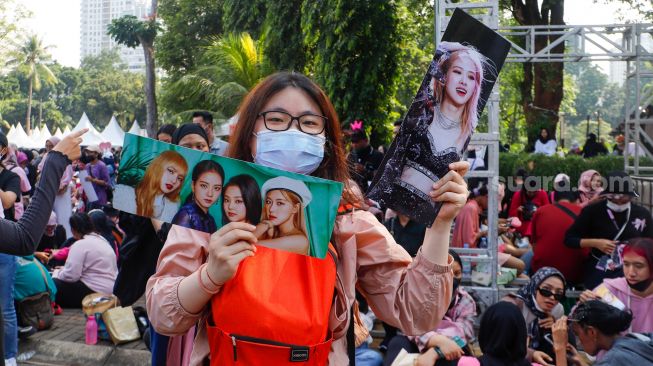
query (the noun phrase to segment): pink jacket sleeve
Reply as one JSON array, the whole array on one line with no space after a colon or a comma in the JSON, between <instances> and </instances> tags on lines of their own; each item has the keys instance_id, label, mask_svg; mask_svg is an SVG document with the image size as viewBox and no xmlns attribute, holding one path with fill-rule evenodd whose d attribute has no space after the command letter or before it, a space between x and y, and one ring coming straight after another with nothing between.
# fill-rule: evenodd
<instances>
[{"instance_id":1,"label":"pink jacket sleeve","mask_svg":"<svg viewBox=\"0 0 653 366\"><path fill-rule=\"evenodd\" d=\"M337 242L341 250L341 259L345 268L339 271L342 280L346 282L355 281L360 292L364 295L377 317L387 323L401 329L407 335L422 334L435 328L446 312L451 298L452 285L451 256L448 265L438 265L430 262L419 252L413 261L410 256L394 239L384 226L370 212L358 211L349 217L342 218L336 225ZM354 273L349 273L346 268L353 268ZM349 252L355 248L356 253Z\"/></svg>"},{"instance_id":2,"label":"pink jacket sleeve","mask_svg":"<svg viewBox=\"0 0 653 366\"><path fill-rule=\"evenodd\" d=\"M148 280L146 288L146 306L150 321L158 333L171 336L185 334L201 317L203 312L194 314L187 311L180 304L177 291L180 281L197 270L201 264L205 261L210 234L174 225L173 225L159 257L155 274Z\"/></svg>"}]
</instances>

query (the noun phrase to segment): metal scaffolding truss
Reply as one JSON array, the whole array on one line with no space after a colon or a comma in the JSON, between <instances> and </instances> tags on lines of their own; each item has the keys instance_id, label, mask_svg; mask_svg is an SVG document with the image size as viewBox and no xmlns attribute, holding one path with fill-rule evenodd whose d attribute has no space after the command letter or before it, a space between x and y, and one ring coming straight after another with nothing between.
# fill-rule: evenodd
<instances>
[{"instance_id":1,"label":"metal scaffolding truss","mask_svg":"<svg viewBox=\"0 0 653 366\"><path fill-rule=\"evenodd\" d=\"M435 43L438 44L448 24L451 15L456 8L461 8L491 28L496 30L511 42L511 49L505 62L570 62L615 61L627 62L627 80L628 90L625 119L626 143L633 141L639 146L643 140L653 148L653 140L645 132L641 125L653 124L653 118L644 119L641 115L641 109L653 103L653 83L646 85L647 81L653 81L653 24L628 24L575 26L571 25L498 27L499 15L498 0L436 0L434 8L435 14ZM499 289L497 285L497 247L498 207L497 192L499 180L499 98L498 91L499 79L487 103L488 115L488 132L474 134L470 145L487 145L488 163L488 171L473 171L468 173L468 177L480 177L489 178L488 227L490 228L488 238L489 249L457 250L465 260L480 262L493 262L490 287L471 287L487 305L498 300L500 293L510 289ZM640 165L639 154L635 154L633 167L629 165L628 149L624 150L624 167L638 175L640 171L653 171L653 167L644 167ZM536 40L546 36L551 40L546 47L537 51ZM564 45L562 53L558 51L558 45Z\"/></svg>"}]
</instances>

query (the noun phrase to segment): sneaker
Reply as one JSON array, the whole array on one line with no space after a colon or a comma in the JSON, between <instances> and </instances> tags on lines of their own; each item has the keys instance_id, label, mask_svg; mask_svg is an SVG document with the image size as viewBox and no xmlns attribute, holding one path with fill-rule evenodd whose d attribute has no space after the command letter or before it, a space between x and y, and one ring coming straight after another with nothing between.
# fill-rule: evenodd
<instances>
[{"instance_id":1,"label":"sneaker","mask_svg":"<svg viewBox=\"0 0 653 366\"><path fill-rule=\"evenodd\" d=\"M16 358L11 358L9 359L5 359L4 362L5 366L17 366L17 363Z\"/></svg>"},{"instance_id":2,"label":"sneaker","mask_svg":"<svg viewBox=\"0 0 653 366\"><path fill-rule=\"evenodd\" d=\"M27 326L23 327L19 326L18 329L18 335L19 339L24 340L26 339L37 332L37 329L32 326Z\"/></svg>"},{"instance_id":3,"label":"sneaker","mask_svg":"<svg viewBox=\"0 0 653 366\"><path fill-rule=\"evenodd\" d=\"M25 352L18 355L16 359L19 362L24 362L29 360L34 356L36 352L34 350L30 350L32 351Z\"/></svg>"}]
</instances>

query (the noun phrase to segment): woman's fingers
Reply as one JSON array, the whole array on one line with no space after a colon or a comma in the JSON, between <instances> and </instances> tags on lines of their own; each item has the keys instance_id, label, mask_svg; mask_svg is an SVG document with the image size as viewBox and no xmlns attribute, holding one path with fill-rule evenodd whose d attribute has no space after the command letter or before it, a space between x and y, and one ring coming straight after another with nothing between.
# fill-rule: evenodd
<instances>
[{"instance_id":1,"label":"woman's fingers","mask_svg":"<svg viewBox=\"0 0 653 366\"><path fill-rule=\"evenodd\" d=\"M249 251L256 252L256 246L246 241L239 241L235 243L224 248L221 254L226 257L230 257L235 255L243 251Z\"/></svg>"},{"instance_id":2,"label":"woman's fingers","mask_svg":"<svg viewBox=\"0 0 653 366\"><path fill-rule=\"evenodd\" d=\"M217 237L221 237L233 230L239 229L241 230L250 231L254 231L256 227L253 225L247 223L241 222L230 222L229 224L225 225L218 230L213 234L212 233L212 238Z\"/></svg>"},{"instance_id":3,"label":"woman's fingers","mask_svg":"<svg viewBox=\"0 0 653 366\"><path fill-rule=\"evenodd\" d=\"M428 194L434 199L443 194L449 192L457 194L463 194L467 195L468 193L467 186L464 184L460 184L453 181L450 181L438 186L438 188Z\"/></svg>"},{"instance_id":4,"label":"woman's fingers","mask_svg":"<svg viewBox=\"0 0 653 366\"><path fill-rule=\"evenodd\" d=\"M453 163L449 165L449 170L457 172L460 176L464 177L469 170L470 166L470 163L466 161L459 161Z\"/></svg>"},{"instance_id":5,"label":"woman's fingers","mask_svg":"<svg viewBox=\"0 0 653 366\"><path fill-rule=\"evenodd\" d=\"M230 231L222 236L221 240L225 246L230 246L236 243L241 241L245 241L253 244L257 242L257 239L253 232L240 229L236 229Z\"/></svg>"}]
</instances>

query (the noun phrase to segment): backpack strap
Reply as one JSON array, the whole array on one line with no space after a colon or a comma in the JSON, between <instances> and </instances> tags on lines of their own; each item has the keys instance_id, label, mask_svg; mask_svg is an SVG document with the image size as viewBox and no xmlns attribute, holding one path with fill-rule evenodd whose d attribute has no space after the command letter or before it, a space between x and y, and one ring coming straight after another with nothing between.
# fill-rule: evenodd
<instances>
[{"instance_id":1,"label":"backpack strap","mask_svg":"<svg viewBox=\"0 0 653 366\"><path fill-rule=\"evenodd\" d=\"M555 203L554 206L558 208L564 212L570 217L574 220L577 218L577 215L572 211L568 208L558 203Z\"/></svg>"},{"instance_id":2,"label":"backpack strap","mask_svg":"<svg viewBox=\"0 0 653 366\"><path fill-rule=\"evenodd\" d=\"M346 337L347 343L347 349L349 361L349 366L355 366L355 334L354 330L355 324L353 309L354 311L354 305L350 309L349 319L350 319Z\"/></svg>"},{"instance_id":3,"label":"backpack strap","mask_svg":"<svg viewBox=\"0 0 653 366\"><path fill-rule=\"evenodd\" d=\"M47 280L45 273L39 262L36 258L32 258L34 263L40 271L45 284L45 288L49 295L51 295L51 293Z\"/></svg>"}]
</instances>

